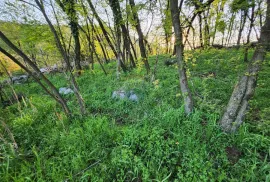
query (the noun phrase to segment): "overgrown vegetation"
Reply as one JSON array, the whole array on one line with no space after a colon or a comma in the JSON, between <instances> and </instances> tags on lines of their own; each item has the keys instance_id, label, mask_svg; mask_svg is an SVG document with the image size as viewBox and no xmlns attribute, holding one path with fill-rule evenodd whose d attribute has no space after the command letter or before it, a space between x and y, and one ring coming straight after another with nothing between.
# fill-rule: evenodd
<instances>
[{"instance_id":1,"label":"overgrown vegetation","mask_svg":"<svg viewBox=\"0 0 270 182\"><path fill-rule=\"evenodd\" d=\"M115 79L115 61L104 66L109 73L106 77L99 66L95 64L95 70L85 70L77 80L86 104L87 115L81 117L76 100L73 95L65 96L68 101L68 105L74 113L72 118L68 119L58 105L34 82L29 81L27 88L20 85L14 85L16 91L24 93L26 98L20 111L16 104L0 110L0 119L7 123L18 145L18 149L14 151L12 146L1 144L0 165L1 172L0 181L61 181L65 180L78 181L270 181L270 153L269 149L270 141L269 116L270 112L269 93L270 71L270 58L268 54L259 77L255 95L252 100L246 121L235 134L226 134L221 131L218 122L227 103L238 77L242 75L248 64L243 62L243 50L220 50L211 49L202 51L185 52L190 88L195 100L195 109L191 115L185 115L179 87L178 73L176 65L166 67L163 62L170 57L166 55L159 55L156 80L151 83L145 80L144 75L146 71L143 67L143 63L139 62L136 69L121 75L120 80ZM133 89L139 95L139 102L112 99L112 91L122 89ZM54 75L49 75L50 80L59 88L69 84L61 73ZM149 57L149 63L154 67L156 56Z\"/></svg>"}]
</instances>

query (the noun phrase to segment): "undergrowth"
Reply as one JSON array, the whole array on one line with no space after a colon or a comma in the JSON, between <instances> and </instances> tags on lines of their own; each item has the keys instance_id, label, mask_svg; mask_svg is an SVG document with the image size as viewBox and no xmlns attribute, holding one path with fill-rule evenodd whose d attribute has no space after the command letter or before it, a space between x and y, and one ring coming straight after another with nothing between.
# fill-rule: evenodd
<instances>
[{"instance_id":1,"label":"undergrowth","mask_svg":"<svg viewBox=\"0 0 270 182\"><path fill-rule=\"evenodd\" d=\"M120 81L116 79L115 70L115 63L109 63L105 67L110 74L106 77L97 65L94 71L85 70L82 76L77 78L87 109L87 115L82 117L79 113L78 105L73 95L65 96L71 109L74 113L72 118L66 118L60 107L35 83L31 82L21 85L16 85L14 90L25 94L26 98L19 111L15 105L0 110L0 119L5 121L13 134L18 145L18 149L14 150L9 145L0 144L0 181L130 181L270 181L269 149L270 143L269 115L270 111L269 99L270 87L269 57L267 57L260 74L255 96L250 105L250 109L245 122L236 134L229 135L221 132L218 123L220 117L238 78L244 71L247 65L243 61L243 52L239 50L208 50L203 52L198 51L185 53L188 70L189 83L195 100L196 109L189 117L184 114L179 86L177 67L174 65L166 67L163 62L170 57L166 55L159 55L156 80L151 83L145 80L145 71L142 64L138 64L138 68L126 74L122 73ZM132 90L139 96L139 102L112 99L112 92L119 89ZM58 88L68 85L63 74L57 74L47 76ZM149 59L153 68L156 55Z\"/></svg>"}]
</instances>

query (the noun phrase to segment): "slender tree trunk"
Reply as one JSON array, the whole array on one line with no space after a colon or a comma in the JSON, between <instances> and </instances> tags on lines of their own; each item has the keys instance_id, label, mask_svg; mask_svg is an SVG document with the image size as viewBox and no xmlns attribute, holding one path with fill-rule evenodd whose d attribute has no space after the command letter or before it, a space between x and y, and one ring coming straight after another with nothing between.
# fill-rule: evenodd
<instances>
[{"instance_id":1,"label":"slender tree trunk","mask_svg":"<svg viewBox=\"0 0 270 182\"><path fill-rule=\"evenodd\" d=\"M200 13L198 14L199 22L199 32L200 46L202 49L204 47L203 40L202 25L202 17Z\"/></svg>"},{"instance_id":2,"label":"slender tree trunk","mask_svg":"<svg viewBox=\"0 0 270 182\"><path fill-rule=\"evenodd\" d=\"M140 23L137 12L135 9L135 4L134 0L129 0L130 5L132 10L133 18L136 23L135 27L137 31L139 38L139 44L141 55L142 58L147 72L148 75L150 71L150 65L149 65L146 53L146 51L144 43L144 37L142 32Z\"/></svg>"},{"instance_id":3,"label":"slender tree trunk","mask_svg":"<svg viewBox=\"0 0 270 182\"><path fill-rule=\"evenodd\" d=\"M207 13L207 15L205 11L204 14L204 38L205 46L208 47L210 46L210 30L209 25L207 19L209 15L209 9L208 7Z\"/></svg>"},{"instance_id":4,"label":"slender tree trunk","mask_svg":"<svg viewBox=\"0 0 270 182\"><path fill-rule=\"evenodd\" d=\"M20 102L18 98L18 96L12 84L12 77L9 72L5 66L0 59L0 64L4 70L6 74L9 78L11 81L9 84L10 87L13 93L13 97L15 97L16 101L18 104L18 109L20 113L21 111L21 106ZM34 62L33 62L34 64L36 63Z\"/></svg>"},{"instance_id":5,"label":"slender tree trunk","mask_svg":"<svg viewBox=\"0 0 270 182\"><path fill-rule=\"evenodd\" d=\"M127 51L127 53L130 57L130 61L131 61L133 67L136 67L136 65L133 58L130 47L132 43L131 42L129 38L129 34L127 29L124 24L121 24L121 27L123 35L124 46ZM124 54L124 51L123 52Z\"/></svg>"},{"instance_id":6,"label":"slender tree trunk","mask_svg":"<svg viewBox=\"0 0 270 182\"><path fill-rule=\"evenodd\" d=\"M180 21L179 14L180 12L178 8L178 0L170 0L172 21L173 23L176 41L175 45L176 47L177 60L178 66L179 78L181 91L184 98L184 102L185 110L186 114L190 114L192 112L193 108L193 101L190 90L188 86L188 82L186 74L186 66L183 57L183 50L182 33L182 29L180 25Z\"/></svg>"},{"instance_id":7,"label":"slender tree trunk","mask_svg":"<svg viewBox=\"0 0 270 182\"><path fill-rule=\"evenodd\" d=\"M108 33L105 28L102 22L100 17L98 15L95 9L95 8L92 3L91 0L87 0L88 3L91 9L93 14L98 22L101 29L103 33L103 34L112 50L116 58L118 56L117 52L110 39ZM124 70L126 69L122 67L123 71Z\"/></svg>"},{"instance_id":8,"label":"slender tree trunk","mask_svg":"<svg viewBox=\"0 0 270 182\"><path fill-rule=\"evenodd\" d=\"M81 114L85 114L86 111L85 108L84 102L79 90L79 88L77 84L73 74L72 71L71 65L69 61L69 58L65 50L61 44L61 42L57 33L53 25L49 19L46 13L43 5L43 1L35 0L36 3L39 8L45 19L48 24L51 31L53 33L56 44L57 47L60 53L64 59L65 62L67 66L68 72L69 70L71 80L70 80L73 87L73 89L80 107Z\"/></svg>"},{"instance_id":9,"label":"slender tree trunk","mask_svg":"<svg viewBox=\"0 0 270 182\"><path fill-rule=\"evenodd\" d=\"M270 39L270 0L267 0L267 11L265 23L261 30L261 36L248 68L244 76L241 77L235 87L228 104L225 112L222 117L220 121L221 128L226 132L235 132L238 128L243 122L246 112L248 108L248 103L254 94L255 91L258 72L260 71L261 65L265 57L266 53L266 49L269 45Z\"/></svg>"},{"instance_id":10,"label":"slender tree trunk","mask_svg":"<svg viewBox=\"0 0 270 182\"><path fill-rule=\"evenodd\" d=\"M252 29L254 25L255 17L255 5L253 5L252 8L250 20L250 24L249 31L247 36L247 40L245 48L244 57L244 61L247 62L248 62L248 51L250 44L249 46L250 41L250 37Z\"/></svg>"},{"instance_id":11,"label":"slender tree trunk","mask_svg":"<svg viewBox=\"0 0 270 182\"><path fill-rule=\"evenodd\" d=\"M235 18L235 13L233 13L231 18L230 21L228 31L227 41L226 42L227 46L228 46L230 41L233 27Z\"/></svg>"},{"instance_id":12,"label":"slender tree trunk","mask_svg":"<svg viewBox=\"0 0 270 182\"><path fill-rule=\"evenodd\" d=\"M241 15L242 13L241 18L240 26L239 30L237 42L237 46L240 46L240 42L242 37L242 33L245 26L247 15L248 11L246 10L242 11L241 10Z\"/></svg>"},{"instance_id":13,"label":"slender tree trunk","mask_svg":"<svg viewBox=\"0 0 270 182\"><path fill-rule=\"evenodd\" d=\"M67 115L70 115L71 113L65 101L59 93L55 86L41 73L39 69L26 55L11 42L8 39L0 30L0 38L13 50L25 60L38 75L35 74L31 71L14 57L2 48L0 46L0 52L1 52L8 57L14 62L27 72L30 75L28 76L32 76L39 85L53 98L61 105L64 111ZM49 90L40 80L40 78L46 83L49 88Z\"/></svg>"},{"instance_id":14,"label":"slender tree trunk","mask_svg":"<svg viewBox=\"0 0 270 182\"><path fill-rule=\"evenodd\" d=\"M93 21L94 20L89 18L91 17L89 17L85 6L82 0L81 3L84 13L86 23L87 31L87 32L83 30L83 29L80 25L79 27L85 34L87 37L88 41L89 49L92 47L95 46L94 44L94 40L93 36L95 32L95 34L97 39L100 45L104 58L106 63L108 63L108 60L107 53L102 43L103 42L100 37L98 32L95 28ZM89 25L90 22L90 24L92 28L92 42L91 39ZM95 49L91 51L92 61L92 63L94 62L93 57L93 52L97 50ZM94 68L93 65L95 64L92 64L92 70ZM95 54L97 54L96 51ZM89 23L88 22L89 20ZM92 45L93 43L93 46ZM99 61L99 58L98 59ZM103 69L103 66L102 67ZM106 74L106 71L105 72Z\"/></svg>"}]
</instances>

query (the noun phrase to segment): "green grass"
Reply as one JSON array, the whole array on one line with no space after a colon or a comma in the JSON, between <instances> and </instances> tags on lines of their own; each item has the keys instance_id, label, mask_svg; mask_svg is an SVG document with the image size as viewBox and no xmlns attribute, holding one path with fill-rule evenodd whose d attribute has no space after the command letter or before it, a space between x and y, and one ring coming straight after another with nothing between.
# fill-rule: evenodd
<instances>
[{"instance_id":1,"label":"green grass","mask_svg":"<svg viewBox=\"0 0 270 182\"><path fill-rule=\"evenodd\" d=\"M15 105L0 110L0 116L9 125L19 147L18 151L13 151L8 145L0 144L0 181L62 181L66 180L77 181L270 181L269 148L270 144L269 125L270 104L269 99L270 88L269 55L259 76L258 85L254 98L251 102L246 121L235 135L222 134L217 122L227 103L234 86L238 78L244 71L247 65L243 63L243 52L235 50L209 50L201 52L186 52L189 82L195 100L196 110L189 116L185 116L179 86L178 75L176 66L164 67L164 61L169 57L165 55L160 55L157 71L157 80L153 83L145 81L144 76L145 70L140 62L138 68L127 74L122 73L120 81L116 79L115 64L111 63L105 66L110 75L105 76L97 64L94 72L89 70L84 72L82 76L77 79L87 107L88 115L83 117L79 115L79 108L74 96L65 96L74 115L71 119L67 119L59 106L34 83L15 86L16 90L25 94L28 98L20 113ZM121 89L132 89L139 95L140 101L136 103L126 100L115 100L111 98L112 92ZM48 76L58 88L68 85L63 75ZM150 62L153 68L156 57L152 56Z\"/></svg>"}]
</instances>

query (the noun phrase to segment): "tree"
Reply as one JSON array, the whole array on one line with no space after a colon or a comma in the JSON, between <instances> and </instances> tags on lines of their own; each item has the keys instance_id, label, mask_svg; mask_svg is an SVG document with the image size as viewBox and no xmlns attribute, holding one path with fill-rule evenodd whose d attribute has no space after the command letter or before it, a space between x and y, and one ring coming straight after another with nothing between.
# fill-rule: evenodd
<instances>
[{"instance_id":1,"label":"tree","mask_svg":"<svg viewBox=\"0 0 270 182\"><path fill-rule=\"evenodd\" d=\"M75 64L77 69L80 70L82 69L80 62L81 58L81 49L79 37L79 30L78 17L77 13L75 9L75 0L56 0L57 3L66 14L69 20L70 30L71 28L71 33L73 37L75 44Z\"/></svg>"},{"instance_id":2,"label":"tree","mask_svg":"<svg viewBox=\"0 0 270 182\"><path fill-rule=\"evenodd\" d=\"M266 50L269 49L270 35L270 0L267 0L267 9L265 23L261 30L261 36L252 58L248 67L245 74L241 77L236 85L228 103L226 110L221 118L220 123L222 130L226 132L235 132L243 122L245 117L245 114L248 108L248 103L254 94L255 91L258 72L260 71L261 65L264 59L266 54Z\"/></svg>"},{"instance_id":3,"label":"tree","mask_svg":"<svg viewBox=\"0 0 270 182\"><path fill-rule=\"evenodd\" d=\"M0 30L0 38L14 51L24 59L24 60L37 74L34 73L19 61L13 56L4 49L1 47L0 46L0 51L23 69L31 76L32 76L37 83L53 98L61 105L64 111L67 115L70 115L71 113L66 103L66 102L59 93L55 86L42 74L36 64L24 53L11 42ZM40 81L40 77L45 83L45 84Z\"/></svg>"},{"instance_id":4,"label":"tree","mask_svg":"<svg viewBox=\"0 0 270 182\"><path fill-rule=\"evenodd\" d=\"M129 1L131 8L133 17L135 24L135 26L133 23L133 27L134 25L136 29L139 37L139 45L142 59L144 63L147 73L147 75L150 71L150 65L149 65L146 53L146 49L144 43L144 36L142 32L140 22L136 8L134 0L129 0Z\"/></svg>"},{"instance_id":5,"label":"tree","mask_svg":"<svg viewBox=\"0 0 270 182\"><path fill-rule=\"evenodd\" d=\"M85 114L86 113L85 106L83 99L80 93L79 88L76 81L74 76L72 72L72 68L69 60L69 56L66 50L66 49L61 43L60 39L54 26L48 17L47 12L46 14L45 8L43 2L43 0L35 0L36 5L37 8L43 15L50 28L51 32L53 33L56 45L66 64L68 72L70 76L70 80L71 84L73 87L74 92L77 98L78 103L79 103L81 114ZM61 36L61 31L60 34Z\"/></svg>"},{"instance_id":6,"label":"tree","mask_svg":"<svg viewBox=\"0 0 270 182\"><path fill-rule=\"evenodd\" d=\"M176 42L175 44L177 59L178 68L180 85L181 91L184 99L184 103L185 109L186 114L190 114L192 112L193 108L193 100L191 94L191 92L188 86L188 82L186 74L186 67L183 56L183 50L184 50L182 38L182 28L180 25L180 20L179 15L180 17L180 11L178 7L178 0L170 0L170 5L172 20L175 34Z\"/></svg>"}]
</instances>

